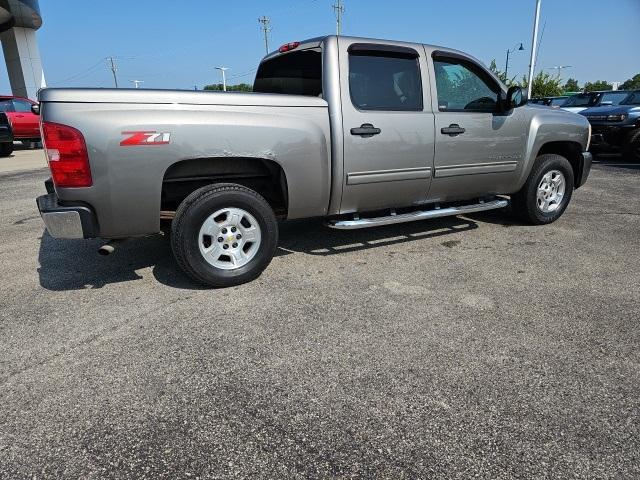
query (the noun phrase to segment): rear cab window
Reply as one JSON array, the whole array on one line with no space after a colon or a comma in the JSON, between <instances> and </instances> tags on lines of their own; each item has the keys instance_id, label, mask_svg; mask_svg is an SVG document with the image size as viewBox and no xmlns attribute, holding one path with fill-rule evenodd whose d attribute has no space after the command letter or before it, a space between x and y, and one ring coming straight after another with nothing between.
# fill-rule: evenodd
<instances>
[{"instance_id":1,"label":"rear cab window","mask_svg":"<svg viewBox=\"0 0 640 480\"><path fill-rule=\"evenodd\" d=\"M423 96L418 53L413 49L401 47L390 47L383 49L374 45L356 44L349 49L349 87L352 104L360 110L403 111L423 111Z\"/></svg>"},{"instance_id":2,"label":"rear cab window","mask_svg":"<svg viewBox=\"0 0 640 480\"><path fill-rule=\"evenodd\" d=\"M253 89L254 92L322 97L322 55L320 47L285 53L262 62L257 71Z\"/></svg>"}]
</instances>

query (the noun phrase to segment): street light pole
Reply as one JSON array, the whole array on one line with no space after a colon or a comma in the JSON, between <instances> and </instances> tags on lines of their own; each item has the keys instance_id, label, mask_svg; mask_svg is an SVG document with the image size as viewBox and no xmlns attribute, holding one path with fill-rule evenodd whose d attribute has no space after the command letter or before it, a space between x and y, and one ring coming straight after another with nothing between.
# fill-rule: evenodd
<instances>
[{"instance_id":1,"label":"street light pole","mask_svg":"<svg viewBox=\"0 0 640 480\"><path fill-rule=\"evenodd\" d=\"M524 49L523 45L520 41L520 43L516 43L512 49L508 49L506 55L505 76L505 78L508 78L509 54L514 52L517 51L523 51Z\"/></svg>"},{"instance_id":2,"label":"street light pole","mask_svg":"<svg viewBox=\"0 0 640 480\"><path fill-rule=\"evenodd\" d=\"M532 44L530 60L528 82L528 98L531 98L532 93L533 81L533 76L535 68L535 63L537 47L537 42L539 22L541 4L541 0L536 0L536 4L532 40Z\"/></svg>"},{"instance_id":3,"label":"street light pole","mask_svg":"<svg viewBox=\"0 0 640 480\"><path fill-rule=\"evenodd\" d=\"M226 83L226 70L228 70L228 68L226 67L221 67L215 67L216 69L221 71L222 75L223 85L223 91L227 92Z\"/></svg>"},{"instance_id":4,"label":"street light pole","mask_svg":"<svg viewBox=\"0 0 640 480\"><path fill-rule=\"evenodd\" d=\"M561 66L549 67L548 69L557 71L557 78L560 78L562 69L569 68L573 67L570 65L559 65Z\"/></svg>"}]
</instances>

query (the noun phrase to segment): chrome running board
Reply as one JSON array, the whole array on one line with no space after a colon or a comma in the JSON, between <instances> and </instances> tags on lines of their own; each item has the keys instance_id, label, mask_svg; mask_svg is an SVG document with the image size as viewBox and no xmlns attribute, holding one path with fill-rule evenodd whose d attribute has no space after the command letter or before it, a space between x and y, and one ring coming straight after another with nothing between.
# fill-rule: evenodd
<instances>
[{"instance_id":1,"label":"chrome running board","mask_svg":"<svg viewBox=\"0 0 640 480\"><path fill-rule=\"evenodd\" d=\"M506 207L509 203L507 200L497 199L495 200L454 207L436 208L429 210L418 211L402 214L392 214L388 216L369 218L355 218L351 220L332 220L327 223L327 226L337 229L356 229L380 226L450 216L467 214Z\"/></svg>"}]
</instances>

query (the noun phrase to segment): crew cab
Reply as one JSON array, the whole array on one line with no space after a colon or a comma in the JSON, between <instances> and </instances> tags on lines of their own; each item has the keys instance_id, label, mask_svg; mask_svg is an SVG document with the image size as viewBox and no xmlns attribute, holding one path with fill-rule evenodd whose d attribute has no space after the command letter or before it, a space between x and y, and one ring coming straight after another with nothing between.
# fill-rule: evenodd
<instances>
[{"instance_id":1,"label":"crew cab","mask_svg":"<svg viewBox=\"0 0 640 480\"><path fill-rule=\"evenodd\" d=\"M14 139L26 142L40 142L40 136L39 117L32 110L37 103L29 99L20 97L10 96L0 96L0 111L4 112L8 118L12 126Z\"/></svg>"},{"instance_id":2,"label":"crew cab","mask_svg":"<svg viewBox=\"0 0 640 480\"><path fill-rule=\"evenodd\" d=\"M478 59L453 49L422 44L341 36L330 36L286 44L260 61L252 93L89 89L44 89L39 92L43 138L54 186L36 201L47 229L53 237L122 239L160 233L162 220L171 221L171 246L178 264L196 282L215 287L236 285L258 277L271 261L278 243L278 220L323 216L330 227L338 229L365 228L500 208L511 202L513 210L526 222L543 225L557 220L566 209L574 190L585 183L591 166L589 122L583 117L556 109L526 105L526 95L518 86L507 89ZM106 253L115 247L112 242L101 250Z\"/></svg>"},{"instance_id":3,"label":"crew cab","mask_svg":"<svg viewBox=\"0 0 640 480\"><path fill-rule=\"evenodd\" d=\"M605 148L609 147L620 148L624 157L632 161L640 161L640 90L628 92L624 99L616 106L606 106L590 108L579 113L586 117L592 126L592 144L594 148Z\"/></svg>"}]
</instances>

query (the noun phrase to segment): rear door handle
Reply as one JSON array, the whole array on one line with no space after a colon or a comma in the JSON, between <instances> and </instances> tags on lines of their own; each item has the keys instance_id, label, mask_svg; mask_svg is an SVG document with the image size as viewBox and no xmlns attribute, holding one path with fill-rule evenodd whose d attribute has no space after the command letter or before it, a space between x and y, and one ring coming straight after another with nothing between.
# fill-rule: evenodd
<instances>
[{"instance_id":1,"label":"rear door handle","mask_svg":"<svg viewBox=\"0 0 640 480\"><path fill-rule=\"evenodd\" d=\"M465 133L466 130L458 125L459 124L452 124L448 126L450 127L445 127L441 129L441 133L447 135L454 136Z\"/></svg>"},{"instance_id":2,"label":"rear door handle","mask_svg":"<svg viewBox=\"0 0 640 480\"><path fill-rule=\"evenodd\" d=\"M352 127L350 131L352 135L356 135L364 137L370 137L381 133L381 129L374 127L372 124L366 123L359 127L353 128Z\"/></svg>"}]
</instances>

